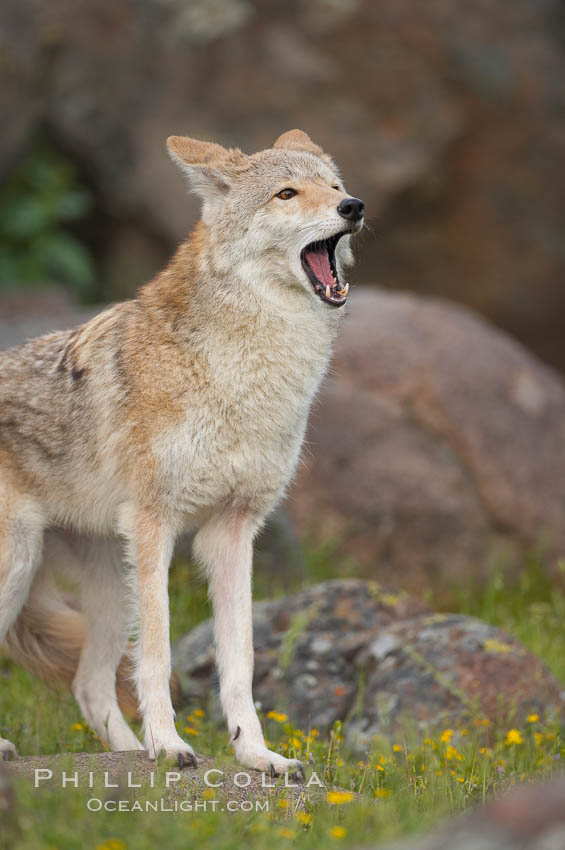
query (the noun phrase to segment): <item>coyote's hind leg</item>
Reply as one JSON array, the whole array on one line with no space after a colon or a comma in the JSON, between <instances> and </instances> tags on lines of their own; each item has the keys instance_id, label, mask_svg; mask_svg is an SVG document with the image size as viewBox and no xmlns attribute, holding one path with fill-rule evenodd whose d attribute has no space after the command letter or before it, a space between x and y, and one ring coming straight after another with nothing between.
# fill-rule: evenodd
<instances>
[{"instance_id":1,"label":"coyote's hind leg","mask_svg":"<svg viewBox=\"0 0 565 850\"><path fill-rule=\"evenodd\" d=\"M40 509L32 499L19 492L10 482L3 477L0 469L0 644L2 644L9 630L16 620L28 597L35 573L41 559L43 528L43 521ZM11 742L0 737L0 759L14 757L17 751Z\"/></svg>"},{"instance_id":2,"label":"coyote's hind leg","mask_svg":"<svg viewBox=\"0 0 565 850\"><path fill-rule=\"evenodd\" d=\"M73 683L73 693L87 722L113 751L143 749L141 744L127 723L118 704L116 689L116 672L128 642L128 602L121 547L117 541L99 538L91 539L82 538L79 544L79 550L75 555L80 561L81 599L81 610L86 620L86 637Z\"/></svg>"}]
</instances>

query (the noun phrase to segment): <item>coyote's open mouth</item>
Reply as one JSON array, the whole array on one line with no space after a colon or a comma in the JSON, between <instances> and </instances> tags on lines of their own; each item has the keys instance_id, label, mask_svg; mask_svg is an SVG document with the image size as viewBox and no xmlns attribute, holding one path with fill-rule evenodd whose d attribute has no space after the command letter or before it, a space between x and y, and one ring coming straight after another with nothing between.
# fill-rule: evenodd
<instances>
[{"instance_id":1,"label":"coyote's open mouth","mask_svg":"<svg viewBox=\"0 0 565 850\"><path fill-rule=\"evenodd\" d=\"M346 297L350 285L346 283L343 287L339 281L335 258L335 249L341 237L345 235L347 231L343 231L325 240L313 242L305 247L301 253L301 262L307 276L320 299L333 306L338 307L346 303Z\"/></svg>"}]
</instances>

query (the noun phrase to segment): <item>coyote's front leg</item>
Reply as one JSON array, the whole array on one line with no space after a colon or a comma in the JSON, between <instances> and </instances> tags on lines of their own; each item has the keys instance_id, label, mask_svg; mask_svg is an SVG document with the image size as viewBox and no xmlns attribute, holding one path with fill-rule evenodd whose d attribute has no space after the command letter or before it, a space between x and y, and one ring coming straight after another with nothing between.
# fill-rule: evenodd
<instances>
[{"instance_id":1,"label":"coyote's front leg","mask_svg":"<svg viewBox=\"0 0 565 850\"><path fill-rule=\"evenodd\" d=\"M272 773L302 772L300 761L288 759L267 749L252 697L252 683L254 658L252 628L252 543L258 524L248 513L232 511L214 517L202 526L194 542L194 553L207 569L213 606L217 664L220 677L220 697L236 757L245 766Z\"/></svg>"},{"instance_id":2,"label":"coyote's front leg","mask_svg":"<svg viewBox=\"0 0 565 850\"><path fill-rule=\"evenodd\" d=\"M132 557L137 568L138 596L140 628L136 664L136 681L140 710L143 720L144 745L153 760L162 752L178 761L179 766L189 765L196 766L196 760L192 748L177 734L170 694L171 655L170 650L168 588L168 573L174 539L152 516L140 515L131 541Z\"/></svg>"}]
</instances>

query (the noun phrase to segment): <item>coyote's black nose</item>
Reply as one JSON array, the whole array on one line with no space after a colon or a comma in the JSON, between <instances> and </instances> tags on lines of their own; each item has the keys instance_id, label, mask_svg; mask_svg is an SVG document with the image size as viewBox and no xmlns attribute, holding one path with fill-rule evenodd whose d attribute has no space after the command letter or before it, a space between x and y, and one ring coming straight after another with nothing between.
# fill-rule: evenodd
<instances>
[{"instance_id":1,"label":"coyote's black nose","mask_svg":"<svg viewBox=\"0 0 565 850\"><path fill-rule=\"evenodd\" d=\"M354 222L358 221L364 216L364 203L360 199L349 197L340 202L337 208L338 213L345 219Z\"/></svg>"}]
</instances>

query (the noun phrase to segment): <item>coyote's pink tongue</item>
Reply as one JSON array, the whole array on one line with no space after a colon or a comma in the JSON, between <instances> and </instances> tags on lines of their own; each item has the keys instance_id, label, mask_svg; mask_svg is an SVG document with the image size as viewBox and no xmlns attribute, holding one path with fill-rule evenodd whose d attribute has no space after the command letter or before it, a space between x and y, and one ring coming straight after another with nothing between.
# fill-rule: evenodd
<instances>
[{"instance_id":1,"label":"coyote's pink tongue","mask_svg":"<svg viewBox=\"0 0 565 850\"><path fill-rule=\"evenodd\" d=\"M324 246L317 250L308 250L305 254L305 259L313 273L324 286L328 285L331 287L334 285L335 281L332 275L330 265L328 253Z\"/></svg>"}]
</instances>

